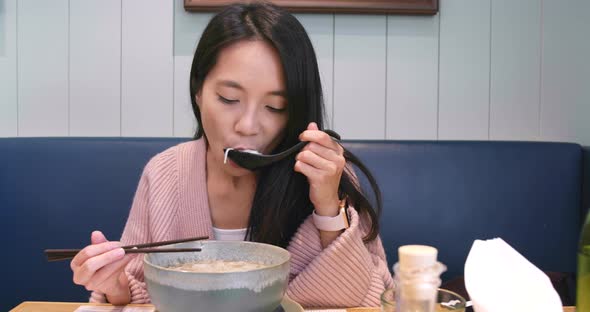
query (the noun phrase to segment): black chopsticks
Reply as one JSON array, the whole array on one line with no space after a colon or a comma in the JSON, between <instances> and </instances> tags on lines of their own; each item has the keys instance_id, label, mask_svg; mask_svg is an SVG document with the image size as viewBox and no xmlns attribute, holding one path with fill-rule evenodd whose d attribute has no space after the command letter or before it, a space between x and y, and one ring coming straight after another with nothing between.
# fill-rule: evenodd
<instances>
[{"instance_id":1,"label":"black chopsticks","mask_svg":"<svg viewBox=\"0 0 590 312\"><path fill-rule=\"evenodd\" d=\"M173 240L139 244L124 246L120 247L124 249L126 254L147 253L152 253L156 252L160 253L165 252L196 252L201 251L201 248L150 248L179 243L193 241L204 240L210 238L207 236L203 236L201 237L196 237ZM48 261L52 262L71 259L82 249L47 249L44 251Z\"/></svg>"}]
</instances>

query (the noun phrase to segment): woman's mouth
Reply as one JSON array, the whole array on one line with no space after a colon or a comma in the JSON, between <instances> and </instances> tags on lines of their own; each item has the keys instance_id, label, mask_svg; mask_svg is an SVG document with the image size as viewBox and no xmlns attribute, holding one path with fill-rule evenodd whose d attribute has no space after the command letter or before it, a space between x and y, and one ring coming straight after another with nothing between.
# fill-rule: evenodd
<instances>
[{"instance_id":1,"label":"woman's mouth","mask_svg":"<svg viewBox=\"0 0 590 312\"><path fill-rule=\"evenodd\" d=\"M237 150L237 151L255 154L261 155L259 154L263 154L257 150L257 149L245 147L237 147L231 148L233 147L229 147L224 149L224 164L230 163L230 165L232 165L236 167L240 167L234 162L228 158L228 155L231 150Z\"/></svg>"}]
</instances>

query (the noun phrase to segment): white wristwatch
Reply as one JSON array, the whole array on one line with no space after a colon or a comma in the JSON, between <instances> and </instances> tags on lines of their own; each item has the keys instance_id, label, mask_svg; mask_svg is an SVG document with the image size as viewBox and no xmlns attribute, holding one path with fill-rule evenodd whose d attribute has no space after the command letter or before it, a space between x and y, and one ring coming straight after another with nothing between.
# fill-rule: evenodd
<instances>
[{"instance_id":1,"label":"white wristwatch","mask_svg":"<svg viewBox=\"0 0 590 312\"><path fill-rule=\"evenodd\" d=\"M316 227L317 228L322 231L338 231L349 228L349 222L348 217L346 211L346 199L341 199L339 206L339 214L333 217L325 216L321 216L313 212L313 220Z\"/></svg>"}]
</instances>

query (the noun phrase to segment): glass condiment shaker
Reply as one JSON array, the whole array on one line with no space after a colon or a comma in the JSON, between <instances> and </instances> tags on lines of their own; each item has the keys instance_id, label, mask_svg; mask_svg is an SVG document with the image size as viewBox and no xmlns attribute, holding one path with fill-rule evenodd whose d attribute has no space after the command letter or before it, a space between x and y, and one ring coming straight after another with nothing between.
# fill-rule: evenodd
<instances>
[{"instance_id":1,"label":"glass condiment shaker","mask_svg":"<svg viewBox=\"0 0 590 312\"><path fill-rule=\"evenodd\" d=\"M446 266L437 261L437 249L433 247L421 245L408 245L399 247L398 252L399 262L394 265L394 278L395 290L396 312L434 312L437 301L437 292L441 283L440 274L446 271Z\"/></svg>"}]
</instances>

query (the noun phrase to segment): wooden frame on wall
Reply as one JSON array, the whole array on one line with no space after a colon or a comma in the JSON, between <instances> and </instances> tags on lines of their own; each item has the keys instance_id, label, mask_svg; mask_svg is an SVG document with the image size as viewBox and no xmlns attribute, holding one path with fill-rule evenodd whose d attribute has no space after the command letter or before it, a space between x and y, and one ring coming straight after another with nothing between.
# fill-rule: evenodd
<instances>
[{"instance_id":1,"label":"wooden frame on wall","mask_svg":"<svg viewBox=\"0 0 590 312\"><path fill-rule=\"evenodd\" d=\"M365 14L397 14L420 15L435 15L438 11L438 0L270 0L268 1L285 8L292 12L313 13L342 13ZM186 11L215 11L226 5L236 2L250 2L246 0L184 0L184 7Z\"/></svg>"}]
</instances>

